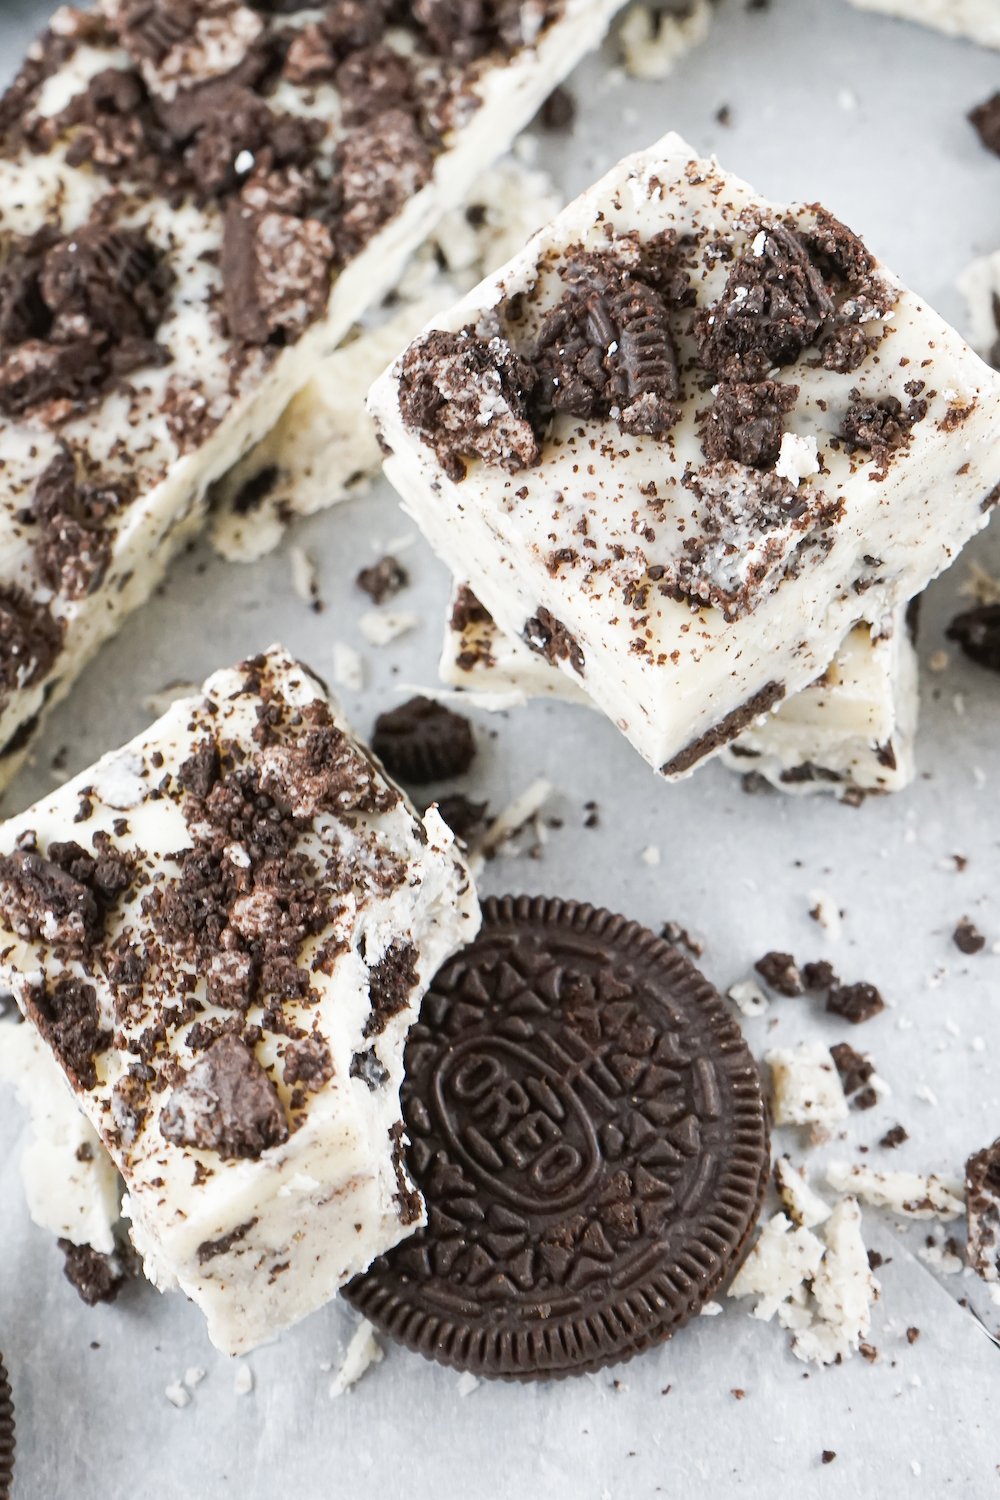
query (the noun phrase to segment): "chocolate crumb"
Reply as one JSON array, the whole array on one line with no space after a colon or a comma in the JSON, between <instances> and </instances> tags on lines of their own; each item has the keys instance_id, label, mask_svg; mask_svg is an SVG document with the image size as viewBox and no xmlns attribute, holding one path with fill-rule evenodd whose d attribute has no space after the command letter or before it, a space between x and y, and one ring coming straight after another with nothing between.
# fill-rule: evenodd
<instances>
[{"instance_id":1,"label":"chocolate crumb","mask_svg":"<svg viewBox=\"0 0 1000 1500\"><path fill-rule=\"evenodd\" d=\"M992 153L1000 155L1000 91L970 111L968 117L976 131L983 146Z\"/></svg>"},{"instance_id":2,"label":"chocolate crumb","mask_svg":"<svg viewBox=\"0 0 1000 1500\"><path fill-rule=\"evenodd\" d=\"M409 576L404 568L394 556L386 555L375 564L360 571L355 580L358 587L372 599L375 604L380 605L401 591L409 582Z\"/></svg>"},{"instance_id":3,"label":"chocolate crumb","mask_svg":"<svg viewBox=\"0 0 1000 1500\"><path fill-rule=\"evenodd\" d=\"M907 1342L912 1346L919 1339L921 1332L920 1328L915 1326L909 1326L906 1331Z\"/></svg>"},{"instance_id":4,"label":"chocolate crumb","mask_svg":"<svg viewBox=\"0 0 1000 1500\"><path fill-rule=\"evenodd\" d=\"M566 88L559 85L551 93L542 106L539 116L540 121L545 130L558 131L566 131L572 128L576 120L577 104L574 95Z\"/></svg>"},{"instance_id":5,"label":"chocolate crumb","mask_svg":"<svg viewBox=\"0 0 1000 1500\"><path fill-rule=\"evenodd\" d=\"M825 1465L832 1463L837 1457L836 1451L832 1450L823 1450L821 1456L821 1462Z\"/></svg>"},{"instance_id":6,"label":"chocolate crumb","mask_svg":"<svg viewBox=\"0 0 1000 1500\"><path fill-rule=\"evenodd\" d=\"M986 938L978 929L967 916L963 916L958 923L953 933L953 940L957 948L965 955L973 955L982 951L986 944Z\"/></svg>"},{"instance_id":7,"label":"chocolate crumb","mask_svg":"<svg viewBox=\"0 0 1000 1500\"><path fill-rule=\"evenodd\" d=\"M1000 672L1000 604L984 604L963 612L953 618L946 631L947 638L958 643L964 655L978 665L996 672Z\"/></svg>"},{"instance_id":8,"label":"chocolate crumb","mask_svg":"<svg viewBox=\"0 0 1000 1500\"><path fill-rule=\"evenodd\" d=\"M441 799L436 804L439 815L457 838L468 844L472 835L484 826L488 811L487 802L474 802L461 792Z\"/></svg>"},{"instance_id":9,"label":"chocolate crumb","mask_svg":"<svg viewBox=\"0 0 1000 1500\"><path fill-rule=\"evenodd\" d=\"M821 993L826 992L839 985L840 981L831 963L827 959L813 962L809 962L804 965L801 972L805 987L808 991Z\"/></svg>"},{"instance_id":10,"label":"chocolate crumb","mask_svg":"<svg viewBox=\"0 0 1000 1500\"><path fill-rule=\"evenodd\" d=\"M660 936L673 947L682 946L695 957L701 957L705 950L705 944L700 940L692 936L686 929L676 922L672 921L667 921L662 928Z\"/></svg>"},{"instance_id":11,"label":"chocolate crumb","mask_svg":"<svg viewBox=\"0 0 1000 1500\"><path fill-rule=\"evenodd\" d=\"M371 746L390 774L406 784L419 785L460 776L467 772L475 755L475 742L470 722L436 701L419 696L379 716L374 727Z\"/></svg>"},{"instance_id":12,"label":"chocolate crumb","mask_svg":"<svg viewBox=\"0 0 1000 1500\"><path fill-rule=\"evenodd\" d=\"M771 950L755 963L755 968L769 986L778 993L788 997L795 997L803 994L803 985L802 978L792 955Z\"/></svg>"},{"instance_id":13,"label":"chocolate crumb","mask_svg":"<svg viewBox=\"0 0 1000 1500\"><path fill-rule=\"evenodd\" d=\"M871 1087L866 1087L858 1092L851 1101L854 1108L861 1110L867 1110L874 1107L878 1101L878 1096L876 1090Z\"/></svg>"},{"instance_id":14,"label":"chocolate crumb","mask_svg":"<svg viewBox=\"0 0 1000 1500\"><path fill-rule=\"evenodd\" d=\"M875 1249L869 1249L866 1254L870 1271L875 1271L881 1268L885 1263L884 1258L880 1252Z\"/></svg>"},{"instance_id":15,"label":"chocolate crumb","mask_svg":"<svg viewBox=\"0 0 1000 1500\"><path fill-rule=\"evenodd\" d=\"M61 1237L57 1243L65 1258L64 1274L85 1304L92 1307L102 1303L112 1303L129 1278L125 1265L118 1255L108 1255L97 1251L88 1245L79 1246Z\"/></svg>"},{"instance_id":16,"label":"chocolate crumb","mask_svg":"<svg viewBox=\"0 0 1000 1500\"><path fill-rule=\"evenodd\" d=\"M875 1071L872 1062L847 1043L837 1043L830 1050L841 1081L844 1092L848 1096L855 1093L868 1083Z\"/></svg>"},{"instance_id":17,"label":"chocolate crumb","mask_svg":"<svg viewBox=\"0 0 1000 1500\"><path fill-rule=\"evenodd\" d=\"M895 1124L880 1138L879 1145L887 1149L896 1149L909 1138L908 1133L901 1124Z\"/></svg>"},{"instance_id":18,"label":"chocolate crumb","mask_svg":"<svg viewBox=\"0 0 1000 1500\"><path fill-rule=\"evenodd\" d=\"M542 656L553 666L563 660L567 661L576 673L583 676L586 664L584 654L575 636L545 606L539 606L536 615L527 620L523 629L523 638L530 648Z\"/></svg>"},{"instance_id":19,"label":"chocolate crumb","mask_svg":"<svg viewBox=\"0 0 1000 1500\"><path fill-rule=\"evenodd\" d=\"M830 1013L835 1014L854 1024L860 1024L871 1019L884 1009L884 1000L876 987L865 981L849 985L842 985L831 991L827 999L826 1008Z\"/></svg>"},{"instance_id":20,"label":"chocolate crumb","mask_svg":"<svg viewBox=\"0 0 1000 1500\"><path fill-rule=\"evenodd\" d=\"M174 1145L217 1151L224 1159L259 1157L266 1150L288 1139L288 1126L276 1088L247 1044L234 1035L224 1035L213 1042L175 1088L160 1113L160 1131Z\"/></svg>"},{"instance_id":21,"label":"chocolate crumb","mask_svg":"<svg viewBox=\"0 0 1000 1500\"><path fill-rule=\"evenodd\" d=\"M371 1010L363 1032L366 1039L381 1034L390 1020L409 1005L411 992L420 980L416 967L417 952L411 943L394 940L382 958L369 968L369 994Z\"/></svg>"}]
</instances>

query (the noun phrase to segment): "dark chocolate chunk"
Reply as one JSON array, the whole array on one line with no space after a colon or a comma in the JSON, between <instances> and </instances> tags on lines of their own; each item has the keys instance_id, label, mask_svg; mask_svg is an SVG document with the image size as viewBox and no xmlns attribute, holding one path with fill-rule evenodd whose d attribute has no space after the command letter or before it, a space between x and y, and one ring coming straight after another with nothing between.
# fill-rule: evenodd
<instances>
[{"instance_id":1,"label":"dark chocolate chunk","mask_svg":"<svg viewBox=\"0 0 1000 1500\"><path fill-rule=\"evenodd\" d=\"M909 1138L908 1133L901 1124L897 1124L892 1127L880 1138L879 1145L887 1149L896 1149Z\"/></svg>"},{"instance_id":2,"label":"dark chocolate chunk","mask_svg":"<svg viewBox=\"0 0 1000 1500\"><path fill-rule=\"evenodd\" d=\"M13 1481L15 1450L15 1430L14 1409L11 1388L8 1375L0 1355L0 1500L9 1500Z\"/></svg>"},{"instance_id":3,"label":"dark chocolate chunk","mask_svg":"<svg viewBox=\"0 0 1000 1500\"><path fill-rule=\"evenodd\" d=\"M829 993L826 1004L826 1010L854 1024L859 1024L869 1020L884 1010L884 1000L876 987L866 982L860 982L855 984L838 986Z\"/></svg>"},{"instance_id":4,"label":"dark chocolate chunk","mask_svg":"<svg viewBox=\"0 0 1000 1500\"><path fill-rule=\"evenodd\" d=\"M703 451L710 462L733 461L746 466L762 469L772 469L778 458L784 429L783 417L794 408L799 387L770 381L761 381L755 384L723 381L717 388L713 405L705 424L702 436Z\"/></svg>"},{"instance_id":5,"label":"dark chocolate chunk","mask_svg":"<svg viewBox=\"0 0 1000 1500\"><path fill-rule=\"evenodd\" d=\"M474 802L463 793L457 793L440 799L436 804L438 813L456 837L467 843L472 835L484 826L488 809L487 802Z\"/></svg>"},{"instance_id":6,"label":"dark chocolate chunk","mask_svg":"<svg viewBox=\"0 0 1000 1500\"><path fill-rule=\"evenodd\" d=\"M532 406L536 427L542 427L554 412L586 418L613 416L624 433L662 436L679 417L680 379L667 299L643 274L648 270L629 244L618 253L578 252L559 269L569 288L562 300L543 317L530 358L536 377L532 389Z\"/></svg>"},{"instance_id":7,"label":"dark chocolate chunk","mask_svg":"<svg viewBox=\"0 0 1000 1500\"><path fill-rule=\"evenodd\" d=\"M475 742L470 722L438 702L419 696L379 716L374 727L372 747L390 774L405 784L419 785L464 775L475 756Z\"/></svg>"},{"instance_id":8,"label":"dark chocolate chunk","mask_svg":"<svg viewBox=\"0 0 1000 1500\"><path fill-rule=\"evenodd\" d=\"M953 618L946 631L947 638L958 643L963 653L976 664L996 672L1000 672L1000 604L982 604L961 613Z\"/></svg>"},{"instance_id":9,"label":"dark chocolate chunk","mask_svg":"<svg viewBox=\"0 0 1000 1500\"><path fill-rule=\"evenodd\" d=\"M96 1057L110 1046L113 1033L101 1026L95 987L66 974L60 976L38 987L32 986L25 991L24 1003L26 1012L62 1065L73 1086L79 1090L93 1090L97 1085Z\"/></svg>"},{"instance_id":10,"label":"dark chocolate chunk","mask_svg":"<svg viewBox=\"0 0 1000 1500\"><path fill-rule=\"evenodd\" d=\"M205 1241L200 1244L197 1251L198 1260L200 1265L204 1265L219 1256L226 1254L236 1245L241 1243L257 1224L258 1220L256 1216L218 1239L211 1241Z\"/></svg>"},{"instance_id":11,"label":"dark chocolate chunk","mask_svg":"<svg viewBox=\"0 0 1000 1500\"><path fill-rule=\"evenodd\" d=\"M369 969L369 993L371 1009L363 1034L366 1039L380 1035L390 1020L408 1005L411 993L419 978L416 968L417 952L411 943L394 940L383 957Z\"/></svg>"},{"instance_id":12,"label":"dark chocolate chunk","mask_svg":"<svg viewBox=\"0 0 1000 1500\"><path fill-rule=\"evenodd\" d=\"M350 1077L362 1080L373 1093L382 1087L389 1079L390 1075L373 1050L369 1050L355 1054L352 1058L350 1069Z\"/></svg>"},{"instance_id":13,"label":"dark chocolate chunk","mask_svg":"<svg viewBox=\"0 0 1000 1500\"><path fill-rule=\"evenodd\" d=\"M575 636L545 607L539 606L536 615L526 621L522 634L529 647L554 665L563 660L567 661L579 676L584 674L586 664L584 654Z\"/></svg>"},{"instance_id":14,"label":"dark chocolate chunk","mask_svg":"<svg viewBox=\"0 0 1000 1500\"><path fill-rule=\"evenodd\" d=\"M64 1274L85 1304L92 1307L102 1303L113 1303L129 1278L128 1271L120 1255L100 1253L88 1245L77 1245L61 1237L57 1243L65 1258Z\"/></svg>"},{"instance_id":15,"label":"dark chocolate chunk","mask_svg":"<svg viewBox=\"0 0 1000 1500\"><path fill-rule=\"evenodd\" d=\"M223 301L229 335L250 345L281 344L294 341L327 307L334 247L328 231L317 219L303 219L279 212L253 209L236 199L227 205L222 249Z\"/></svg>"},{"instance_id":16,"label":"dark chocolate chunk","mask_svg":"<svg viewBox=\"0 0 1000 1500\"><path fill-rule=\"evenodd\" d=\"M845 1095L853 1094L866 1085L874 1074L874 1067L869 1059L857 1051L849 1043L839 1043L831 1047L830 1051L837 1069Z\"/></svg>"},{"instance_id":17,"label":"dark chocolate chunk","mask_svg":"<svg viewBox=\"0 0 1000 1500\"><path fill-rule=\"evenodd\" d=\"M266 1149L283 1143L288 1137L288 1126L277 1090L250 1048L236 1036L225 1035L216 1040L187 1073L182 1083L175 1087L159 1115L160 1132L175 1145L213 1151L226 1159L259 1157Z\"/></svg>"},{"instance_id":18,"label":"dark chocolate chunk","mask_svg":"<svg viewBox=\"0 0 1000 1500\"><path fill-rule=\"evenodd\" d=\"M995 154L1000 155L1000 91L970 111L968 118L974 127L984 147Z\"/></svg>"},{"instance_id":19,"label":"dark chocolate chunk","mask_svg":"<svg viewBox=\"0 0 1000 1500\"><path fill-rule=\"evenodd\" d=\"M430 1358L483 1376L526 1380L582 1373L629 1357L670 1336L710 1298L736 1266L756 1219L769 1168L767 1126L756 1066L718 995L681 955L644 928L588 906L543 898L486 900L482 932L473 944L444 966L432 985L407 1047L402 1098L407 1170L427 1205L429 1223L349 1284L347 1298L380 1329Z\"/></svg>"},{"instance_id":20,"label":"dark chocolate chunk","mask_svg":"<svg viewBox=\"0 0 1000 1500\"><path fill-rule=\"evenodd\" d=\"M376 563L360 571L355 580L358 587L377 604L381 604L401 591L409 583L409 577L404 567L392 555L386 555Z\"/></svg>"},{"instance_id":21,"label":"dark chocolate chunk","mask_svg":"<svg viewBox=\"0 0 1000 1500\"><path fill-rule=\"evenodd\" d=\"M541 451L527 414L525 394L534 379L528 366L515 356L508 341L498 336L486 340L467 328L458 334L438 331L422 335L405 352L399 369L399 400L402 419L436 455L449 478L457 482L466 476L466 459L478 456L485 464L514 472L538 463Z\"/></svg>"},{"instance_id":22,"label":"dark chocolate chunk","mask_svg":"<svg viewBox=\"0 0 1000 1500\"><path fill-rule=\"evenodd\" d=\"M755 963L755 969L764 979L771 989L787 997L794 997L803 994L803 984L802 977L792 955L776 951L770 951Z\"/></svg>"},{"instance_id":23,"label":"dark chocolate chunk","mask_svg":"<svg viewBox=\"0 0 1000 1500\"><path fill-rule=\"evenodd\" d=\"M980 952L985 948L986 938L971 921L968 917L963 916L955 928L953 935L953 940L955 944L963 954L972 955Z\"/></svg>"},{"instance_id":24,"label":"dark chocolate chunk","mask_svg":"<svg viewBox=\"0 0 1000 1500\"><path fill-rule=\"evenodd\" d=\"M1000 1138L990 1146L970 1156L965 1165L966 1200L968 1227L967 1261L982 1278L995 1282L1000 1276Z\"/></svg>"}]
</instances>

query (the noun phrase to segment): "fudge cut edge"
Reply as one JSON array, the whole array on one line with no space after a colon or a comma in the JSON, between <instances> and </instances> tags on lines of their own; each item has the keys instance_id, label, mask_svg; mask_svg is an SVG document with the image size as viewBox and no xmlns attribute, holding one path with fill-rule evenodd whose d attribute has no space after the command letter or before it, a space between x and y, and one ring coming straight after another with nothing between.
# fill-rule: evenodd
<instances>
[{"instance_id":1,"label":"fudge cut edge","mask_svg":"<svg viewBox=\"0 0 1000 1500\"><path fill-rule=\"evenodd\" d=\"M206 1314L213 1343L229 1353L249 1349L327 1302L343 1282L420 1224L424 1210L406 1172L399 1102L403 1046L423 993L440 964L475 933L480 919L471 877L434 807L421 819L342 725L319 681L278 647L207 681L202 696L177 703L156 725L0 830L3 943L0 978L41 1036L125 1180L132 1238L155 1285L181 1288Z\"/></svg>"},{"instance_id":2,"label":"fudge cut edge","mask_svg":"<svg viewBox=\"0 0 1000 1500\"><path fill-rule=\"evenodd\" d=\"M531 240L524 251L432 325L373 387L368 401L389 451L384 467L407 508L456 577L465 577L506 634L525 639L586 690L654 766L676 777L721 748L753 718L819 677L851 627L866 617L879 629L896 607L918 592L986 521L995 498L991 447L1000 432L1000 382L961 339L881 266L859 240L817 205L786 209L770 204L672 136L621 163ZM663 531L675 577L663 580L661 542L645 548L641 533L662 496L646 504L659 453L673 455L677 493L724 478L736 541L712 550L720 528L692 539ZM607 273L599 261L624 241L639 320L629 356L595 371L580 308L607 326ZM717 330L721 284L759 255L785 261L798 285L787 313L770 285L771 317L762 351L748 341L736 284ZM617 532L614 505L579 505L569 461L585 452L590 465L627 456L636 468L635 488ZM672 363L642 260L651 247L650 220L687 254L686 283L663 294L675 343ZM521 337L539 283L546 323ZM543 301L554 268L570 287L559 304ZM825 268L837 262L849 270L831 297ZM418 372L440 350L445 356L428 386ZM699 281L715 275L716 298L699 300ZM698 496L709 519L719 496ZM578 540L595 515L603 531ZM609 581L595 587L594 555ZM743 550L753 553L754 572L740 567ZM467 384L453 400L458 367ZM698 365L707 345L714 368ZM684 250L690 219L695 249Z\"/></svg>"}]
</instances>

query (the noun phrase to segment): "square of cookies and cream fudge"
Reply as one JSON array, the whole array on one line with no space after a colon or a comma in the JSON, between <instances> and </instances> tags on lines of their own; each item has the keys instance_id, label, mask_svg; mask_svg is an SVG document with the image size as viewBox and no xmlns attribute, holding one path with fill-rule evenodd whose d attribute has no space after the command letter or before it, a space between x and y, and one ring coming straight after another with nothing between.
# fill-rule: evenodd
<instances>
[{"instance_id":1,"label":"square of cookies and cream fudge","mask_svg":"<svg viewBox=\"0 0 1000 1500\"><path fill-rule=\"evenodd\" d=\"M857 8L919 23L955 37L965 37L989 47L1000 48L1000 4L995 0L850 0Z\"/></svg>"},{"instance_id":2,"label":"square of cookies and cream fudge","mask_svg":"<svg viewBox=\"0 0 1000 1500\"><path fill-rule=\"evenodd\" d=\"M403 1045L423 992L441 963L476 932L480 916L468 870L434 807L421 819L346 728L318 679L277 647L209 679L201 695L180 701L151 729L0 829L0 981L59 1063L80 1105L124 1179L132 1239L150 1278L163 1289L178 1285L206 1314L211 1341L229 1353L249 1349L323 1304L346 1280L422 1222L422 1205L405 1172L399 1106Z\"/></svg>"},{"instance_id":3,"label":"square of cookies and cream fudge","mask_svg":"<svg viewBox=\"0 0 1000 1500\"><path fill-rule=\"evenodd\" d=\"M879 632L897 607L919 592L987 521L996 497L1000 380L953 331L880 265L857 237L819 206L775 207L673 135L621 164L565 210L501 271L428 328L373 387L370 403L390 452L384 467L407 508L457 578L466 578L503 631L519 636L582 686L652 764L670 778L682 775L823 672L850 628L864 618Z\"/></svg>"},{"instance_id":4,"label":"square of cookies and cream fudge","mask_svg":"<svg viewBox=\"0 0 1000 1500\"><path fill-rule=\"evenodd\" d=\"M509 143L575 61L599 39L620 0L526 0L469 10L436 0L400 9L383 0L340 0L318 9L223 0L104 0L96 10L60 8L0 103L0 465L5 485L0 517L0 780L10 779L44 709L65 691L87 658L153 590L171 555L204 521L206 491L270 428L325 355L391 286L408 254Z\"/></svg>"},{"instance_id":5,"label":"square of cookies and cream fudge","mask_svg":"<svg viewBox=\"0 0 1000 1500\"><path fill-rule=\"evenodd\" d=\"M898 791L909 785L915 773L914 742L919 702L916 653L906 609L894 615L891 628L874 640L867 624L856 626L841 644L826 670L814 683L749 724L722 752L721 762L738 773L756 772L778 789L798 794L825 791L852 799L859 793ZM504 709L519 701L548 697L594 707L581 685L549 664L520 638L505 635L466 584L453 586L445 630L439 673L444 684L476 695L477 704Z\"/></svg>"}]
</instances>

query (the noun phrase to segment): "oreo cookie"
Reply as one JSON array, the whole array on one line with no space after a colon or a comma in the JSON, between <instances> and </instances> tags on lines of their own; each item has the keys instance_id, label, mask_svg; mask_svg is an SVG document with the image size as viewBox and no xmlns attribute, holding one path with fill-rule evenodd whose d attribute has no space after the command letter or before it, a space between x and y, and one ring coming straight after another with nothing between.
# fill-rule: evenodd
<instances>
[{"instance_id":1,"label":"oreo cookie","mask_svg":"<svg viewBox=\"0 0 1000 1500\"><path fill-rule=\"evenodd\" d=\"M480 936L438 972L408 1042L402 1098L408 1172L426 1200L429 1223L350 1283L346 1296L378 1329L424 1355L478 1376L531 1380L588 1372L630 1357L674 1334L734 1271L758 1215L769 1169L768 1129L757 1068L736 1025L713 988L676 949L636 923L590 906L554 898L487 899Z\"/></svg>"},{"instance_id":2,"label":"oreo cookie","mask_svg":"<svg viewBox=\"0 0 1000 1500\"><path fill-rule=\"evenodd\" d=\"M460 776L467 771L475 755L475 742L471 726L467 720L438 702L418 696L383 714L376 720L371 746L389 773L404 784L419 785Z\"/></svg>"},{"instance_id":3,"label":"oreo cookie","mask_svg":"<svg viewBox=\"0 0 1000 1500\"><path fill-rule=\"evenodd\" d=\"M15 1441L14 1411L10 1384L2 1358L0 1356L0 1500L8 1500L11 1490L13 1480Z\"/></svg>"}]
</instances>

